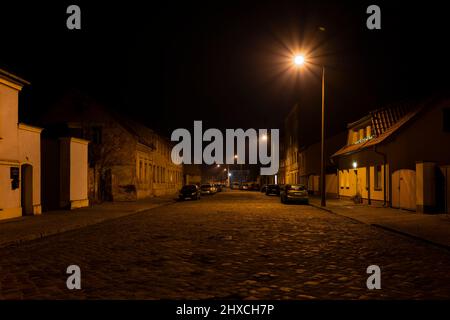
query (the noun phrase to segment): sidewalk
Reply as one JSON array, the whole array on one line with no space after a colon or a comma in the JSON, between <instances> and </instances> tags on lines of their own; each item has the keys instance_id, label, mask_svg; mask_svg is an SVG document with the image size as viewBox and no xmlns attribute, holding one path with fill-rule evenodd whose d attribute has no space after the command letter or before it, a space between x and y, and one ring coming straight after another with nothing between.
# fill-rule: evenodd
<instances>
[{"instance_id":1,"label":"sidewalk","mask_svg":"<svg viewBox=\"0 0 450 320\"><path fill-rule=\"evenodd\" d=\"M426 214L397 209L380 207L381 206L356 204L349 200L331 199L327 199L327 205L325 209L321 207L319 198L313 197L309 199L311 205L354 220L419 239L450 249L450 214Z\"/></svg>"},{"instance_id":2,"label":"sidewalk","mask_svg":"<svg viewBox=\"0 0 450 320\"><path fill-rule=\"evenodd\" d=\"M133 214L157 207L172 203L175 201L174 197L156 197L134 202L107 202L89 207L72 210L62 210L45 212L41 215L33 216L28 216L0 221L0 247L3 247L60 233L80 228Z\"/></svg>"}]
</instances>

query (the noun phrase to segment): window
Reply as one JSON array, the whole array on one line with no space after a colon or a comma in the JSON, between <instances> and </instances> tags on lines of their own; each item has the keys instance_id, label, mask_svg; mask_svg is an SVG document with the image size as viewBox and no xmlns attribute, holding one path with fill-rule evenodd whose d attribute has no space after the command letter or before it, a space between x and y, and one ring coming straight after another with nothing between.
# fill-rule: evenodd
<instances>
[{"instance_id":1,"label":"window","mask_svg":"<svg viewBox=\"0 0 450 320\"><path fill-rule=\"evenodd\" d=\"M359 137L358 141L364 139L365 137L365 130L366 129L363 128L359 129Z\"/></svg>"},{"instance_id":2,"label":"window","mask_svg":"<svg viewBox=\"0 0 450 320\"><path fill-rule=\"evenodd\" d=\"M382 190L382 167L381 165L377 165L375 166L374 179L374 189L380 191L378 190Z\"/></svg>"},{"instance_id":3,"label":"window","mask_svg":"<svg viewBox=\"0 0 450 320\"><path fill-rule=\"evenodd\" d=\"M442 110L443 114L443 131L446 132L450 132L450 108L445 108Z\"/></svg>"},{"instance_id":4,"label":"window","mask_svg":"<svg viewBox=\"0 0 450 320\"><path fill-rule=\"evenodd\" d=\"M144 170L144 181L147 182L147 169L148 165L149 164L145 163Z\"/></svg>"},{"instance_id":5,"label":"window","mask_svg":"<svg viewBox=\"0 0 450 320\"><path fill-rule=\"evenodd\" d=\"M358 140L359 133L357 131L353 131L353 144L355 144Z\"/></svg>"},{"instance_id":6,"label":"window","mask_svg":"<svg viewBox=\"0 0 450 320\"><path fill-rule=\"evenodd\" d=\"M139 169L138 180L140 181L142 180L142 176L143 164L141 160L139 163Z\"/></svg>"},{"instance_id":7,"label":"window","mask_svg":"<svg viewBox=\"0 0 450 320\"><path fill-rule=\"evenodd\" d=\"M371 137L372 133L371 130L371 126L367 126L366 129L366 135L368 138Z\"/></svg>"}]
</instances>

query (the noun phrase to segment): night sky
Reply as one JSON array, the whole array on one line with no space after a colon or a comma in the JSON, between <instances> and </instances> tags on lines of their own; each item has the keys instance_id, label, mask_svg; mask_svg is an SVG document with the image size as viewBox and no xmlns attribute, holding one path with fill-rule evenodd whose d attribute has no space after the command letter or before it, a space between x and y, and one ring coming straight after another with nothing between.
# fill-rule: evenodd
<instances>
[{"instance_id":1,"label":"night sky","mask_svg":"<svg viewBox=\"0 0 450 320\"><path fill-rule=\"evenodd\" d=\"M305 120L305 144L319 139L320 113L320 66L301 72L287 68L292 53L307 50L319 64L326 65L327 85L326 101L327 132L331 134L344 130L347 123L356 120L368 111L405 98L413 98L449 88L449 50L450 28L443 1L420 3L405 1L350 1L219 1L170 1L160 3L127 1L116 4L112 2L76 1L53 3L38 1L27 3L2 3L0 24L2 32L0 67L32 81L32 86L24 89L21 101L21 119L31 122L69 88L78 88L113 109L120 110L169 135L172 130L179 127L192 128L194 120L204 120L204 127L231 128L280 128L284 117L293 105L299 101ZM66 9L69 4L79 4L82 11L82 31L71 31L66 28ZM374 3L381 7L382 30L366 29L366 7ZM319 26L326 27L326 32L317 31Z\"/></svg>"}]
</instances>

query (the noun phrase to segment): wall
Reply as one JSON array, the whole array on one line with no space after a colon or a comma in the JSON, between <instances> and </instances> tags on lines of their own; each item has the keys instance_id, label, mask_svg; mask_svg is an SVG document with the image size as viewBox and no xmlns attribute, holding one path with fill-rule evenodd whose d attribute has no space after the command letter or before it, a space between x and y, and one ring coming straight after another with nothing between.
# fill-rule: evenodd
<instances>
[{"instance_id":1,"label":"wall","mask_svg":"<svg viewBox=\"0 0 450 320\"><path fill-rule=\"evenodd\" d=\"M39 214L42 212L41 203L41 133L42 129L23 124L19 124L19 159L22 164L28 164L32 166L32 198L33 214Z\"/></svg>"},{"instance_id":2,"label":"wall","mask_svg":"<svg viewBox=\"0 0 450 320\"><path fill-rule=\"evenodd\" d=\"M337 187L338 183L338 179L336 174L326 174L325 177L326 180L325 184L326 196L329 197L336 197L338 196ZM301 181L302 180L306 180L306 182L301 182L308 186L307 187L307 188L310 194L320 195L320 175L311 175L308 177L302 177Z\"/></svg>"},{"instance_id":3,"label":"wall","mask_svg":"<svg viewBox=\"0 0 450 320\"><path fill-rule=\"evenodd\" d=\"M400 133L392 137L388 144L379 148L389 154L389 159L392 164L392 172L399 169L408 169L415 170L416 161L430 161L439 164L450 164L450 136L450 132L443 132L443 123L442 108L450 108L450 100L443 100L433 105L428 109L420 113L411 121L402 128Z\"/></svg>"},{"instance_id":4,"label":"wall","mask_svg":"<svg viewBox=\"0 0 450 320\"><path fill-rule=\"evenodd\" d=\"M79 139L71 138L70 149L70 194L71 208L85 207L89 205L88 196L88 141L83 140Z\"/></svg>"},{"instance_id":5,"label":"wall","mask_svg":"<svg viewBox=\"0 0 450 320\"><path fill-rule=\"evenodd\" d=\"M8 218L21 216L20 199L20 189L11 190L10 167L19 167L18 154L18 91L0 82L0 219L4 219Z\"/></svg>"},{"instance_id":6,"label":"wall","mask_svg":"<svg viewBox=\"0 0 450 320\"><path fill-rule=\"evenodd\" d=\"M172 161L170 156L171 148L170 144L164 138L158 137L157 149L153 153L153 161L154 169L156 169L153 184L153 193L155 196L170 195L177 193L183 185L183 169L182 165L175 165Z\"/></svg>"},{"instance_id":7,"label":"wall","mask_svg":"<svg viewBox=\"0 0 450 320\"><path fill-rule=\"evenodd\" d=\"M75 208L84 207L89 205L88 194L88 155L87 151L88 145L88 141L75 138L60 138L60 206L64 208L75 209Z\"/></svg>"},{"instance_id":8,"label":"wall","mask_svg":"<svg viewBox=\"0 0 450 320\"><path fill-rule=\"evenodd\" d=\"M338 170L339 190L339 196L352 197L359 193L363 199L368 199L369 193L368 194L367 167L356 167L356 175L354 168L342 169ZM384 167L382 164L381 169L381 189L375 189L375 182L374 178L375 166L369 166L370 177L369 175L370 183L370 199L373 200L384 201L384 194L383 190L384 184ZM389 176L386 176L387 181L386 186L387 191L386 193L387 201L389 201ZM358 159L356 154L352 159ZM386 166L387 170L388 166Z\"/></svg>"}]
</instances>

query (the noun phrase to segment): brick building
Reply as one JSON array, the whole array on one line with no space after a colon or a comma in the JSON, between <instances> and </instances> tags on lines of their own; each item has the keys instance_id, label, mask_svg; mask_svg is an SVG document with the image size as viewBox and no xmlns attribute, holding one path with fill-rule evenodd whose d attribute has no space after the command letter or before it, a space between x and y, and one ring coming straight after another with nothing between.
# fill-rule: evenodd
<instances>
[{"instance_id":1,"label":"brick building","mask_svg":"<svg viewBox=\"0 0 450 320\"><path fill-rule=\"evenodd\" d=\"M49 128L49 134L68 135L89 140L89 197L91 201L131 201L147 197L174 194L181 188L183 181L183 170L181 165L175 165L170 159L171 141L161 135L137 122L111 111L79 92L70 92L63 97L47 114L41 117L40 122Z\"/></svg>"}]
</instances>

